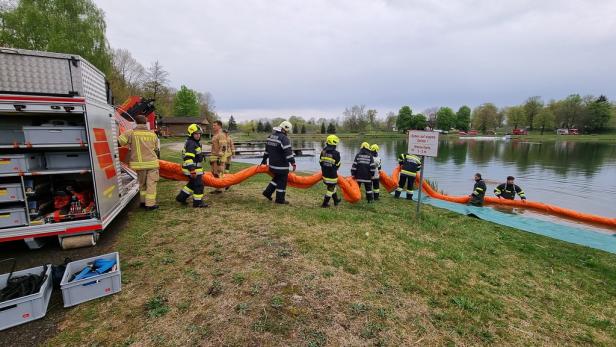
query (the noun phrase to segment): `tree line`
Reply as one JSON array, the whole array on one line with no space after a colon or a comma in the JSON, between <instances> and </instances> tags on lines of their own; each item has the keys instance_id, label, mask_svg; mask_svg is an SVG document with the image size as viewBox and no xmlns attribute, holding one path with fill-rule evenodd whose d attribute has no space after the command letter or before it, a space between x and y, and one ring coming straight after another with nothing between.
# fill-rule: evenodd
<instances>
[{"instance_id":1,"label":"tree line","mask_svg":"<svg viewBox=\"0 0 616 347\"><path fill-rule=\"evenodd\" d=\"M110 46L105 34L106 24L103 11L94 4L92 0L0 0L0 46L80 55L107 75L116 104L120 104L130 96L136 95L154 99L158 115L189 116L205 116L211 121L217 119L214 98L210 93L196 91L184 86L178 90L170 86L168 73L159 61L155 61L146 68L134 58L128 49L115 49Z\"/></svg>"},{"instance_id":2,"label":"tree line","mask_svg":"<svg viewBox=\"0 0 616 347\"><path fill-rule=\"evenodd\" d=\"M523 104L499 108L492 103L485 103L478 106L471 113L469 106L463 106L456 114L448 107L439 107L427 121L426 126L436 129L445 130L455 129L460 130L468 130L469 126L483 133L500 128L538 130L543 134L547 130L553 130L559 128L576 128L585 133L595 133L603 131L608 128L616 110L615 106L603 95L598 97L590 96L582 97L578 94L572 94L561 100L551 100L547 104L538 96L529 97Z\"/></svg>"}]
</instances>

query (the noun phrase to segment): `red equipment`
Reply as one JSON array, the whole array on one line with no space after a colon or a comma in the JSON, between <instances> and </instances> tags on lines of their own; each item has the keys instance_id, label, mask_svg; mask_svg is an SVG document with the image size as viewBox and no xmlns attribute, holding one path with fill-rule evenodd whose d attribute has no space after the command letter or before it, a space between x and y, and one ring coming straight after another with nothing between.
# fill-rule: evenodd
<instances>
[{"instance_id":1,"label":"red equipment","mask_svg":"<svg viewBox=\"0 0 616 347\"><path fill-rule=\"evenodd\" d=\"M134 118L138 115L144 115L147 119L148 129L158 131L156 120L155 108L153 99L146 99L139 96L130 96L123 104L116 108L116 113L115 117L119 122L122 128L121 131L134 128L135 124Z\"/></svg>"}]
</instances>

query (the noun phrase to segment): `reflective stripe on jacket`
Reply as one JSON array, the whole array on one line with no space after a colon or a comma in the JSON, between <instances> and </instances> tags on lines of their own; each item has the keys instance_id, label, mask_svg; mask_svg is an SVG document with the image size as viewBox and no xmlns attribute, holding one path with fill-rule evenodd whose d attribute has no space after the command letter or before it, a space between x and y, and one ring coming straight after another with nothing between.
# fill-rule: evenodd
<instances>
[{"instance_id":1,"label":"reflective stripe on jacket","mask_svg":"<svg viewBox=\"0 0 616 347\"><path fill-rule=\"evenodd\" d=\"M401 167L401 173L412 177L416 177L417 172L421 170L421 159L415 155L403 153L399 155L398 162Z\"/></svg>"},{"instance_id":2,"label":"reflective stripe on jacket","mask_svg":"<svg viewBox=\"0 0 616 347\"><path fill-rule=\"evenodd\" d=\"M376 165L373 157L371 153L368 149L362 148L356 156L351 169L351 173L354 178L359 182L364 182L371 183L376 171Z\"/></svg>"},{"instance_id":3,"label":"reflective stripe on jacket","mask_svg":"<svg viewBox=\"0 0 616 347\"><path fill-rule=\"evenodd\" d=\"M185 175L190 175L190 171L195 171L197 175L203 174L202 163L204 159L204 155L199 141L196 141L193 137L189 137L186 141L184 147L182 151L183 162L182 166L182 170Z\"/></svg>"},{"instance_id":4,"label":"reflective stripe on jacket","mask_svg":"<svg viewBox=\"0 0 616 347\"><path fill-rule=\"evenodd\" d=\"M280 128L275 128L273 133L267 138L266 146L266 150L263 156L262 164L265 164L269 159L269 166L271 170L278 171L289 171L289 164L294 164L295 160L290 141L288 137L282 132Z\"/></svg>"},{"instance_id":5,"label":"reflective stripe on jacket","mask_svg":"<svg viewBox=\"0 0 616 347\"><path fill-rule=\"evenodd\" d=\"M159 166L158 158L156 152L159 148L159 141L157 135L152 131L147 129L146 125L137 125L136 129L129 130L119 136L118 141L121 146L128 145L130 150L129 161L129 165L132 169L139 170L155 169L160 167Z\"/></svg>"},{"instance_id":6,"label":"reflective stripe on jacket","mask_svg":"<svg viewBox=\"0 0 616 347\"><path fill-rule=\"evenodd\" d=\"M227 136L221 131L212 138L212 142L210 158L209 160L212 161L223 160L228 150Z\"/></svg>"},{"instance_id":7,"label":"reflective stripe on jacket","mask_svg":"<svg viewBox=\"0 0 616 347\"><path fill-rule=\"evenodd\" d=\"M324 183L328 183L333 184L337 183L337 177L338 179L337 171L341 164L340 157L340 153L336 149L336 147L331 145L327 145L321 152L319 161L321 168Z\"/></svg>"}]
</instances>

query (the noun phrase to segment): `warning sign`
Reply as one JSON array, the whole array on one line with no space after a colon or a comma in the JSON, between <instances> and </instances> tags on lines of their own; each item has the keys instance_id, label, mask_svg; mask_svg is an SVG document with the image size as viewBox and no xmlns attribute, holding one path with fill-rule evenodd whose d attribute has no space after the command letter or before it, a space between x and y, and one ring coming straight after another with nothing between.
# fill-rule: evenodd
<instances>
[{"instance_id":1,"label":"warning sign","mask_svg":"<svg viewBox=\"0 0 616 347\"><path fill-rule=\"evenodd\" d=\"M412 154L430 157L436 157L438 153L439 136L439 132L413 130L409 132L409 139L408 152Z\"/></svg>"}]
</instances>

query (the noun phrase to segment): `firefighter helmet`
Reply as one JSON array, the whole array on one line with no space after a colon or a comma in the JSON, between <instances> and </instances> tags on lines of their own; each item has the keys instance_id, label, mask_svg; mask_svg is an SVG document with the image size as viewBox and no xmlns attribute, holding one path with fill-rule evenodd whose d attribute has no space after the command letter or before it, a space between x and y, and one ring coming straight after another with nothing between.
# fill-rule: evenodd
<instances>
[{"instance_id":1,"label":"firefighter helmet","mask_svg":"<svg viewBox=\"0 0 616 347\"><path fill-rule=\"evenodd\" d=\"M187 131L189 136L191 136L195 133L197 133L202 134L203 132L202 128L198 125L196 124L192 124L188 126Z\"/></svg>"},{"instance_id":2,"label":"firefighter helmet","mask_svg":"<svg viewBox=\"0 0 616 347\"><path fill-rule=\"evenodd\" d=\"M290 133L292 130L292 124L288 121L284 121L280 123L279 127L288 133Z\"/></svg>"},{"instance_id":3,"label":"firefighter helmet","mask_svg":"<svg viewBox=\"0 0 616 347\"><path fill-rule=\"evenodd\" d=\"M326 140L326 142L329 146L330 145L336 146L340 141L340 139L335 135L329 135Z\"/></svg>"},{"instance_id":4,"label":"firefighter helmet","mask_svg":"<svg viewBox=\"0 0 616 347\"><path fill-rule=\"evenodd\" d=\"M370 150L370 144L368 142L364 142L361 144L361 148L363 149L367 149Z\"/></svg>"},{"instance_id":5,"label":"firefighter helmet","mask_svg":"<svg viewBox=\"0 0 616 347\"><path fill-rule=\"evenodd\" d=\"M380 148L377 144L374 144L370 146L370 150L374 152L378 152Z\"/></svg>"}]
</instances>

